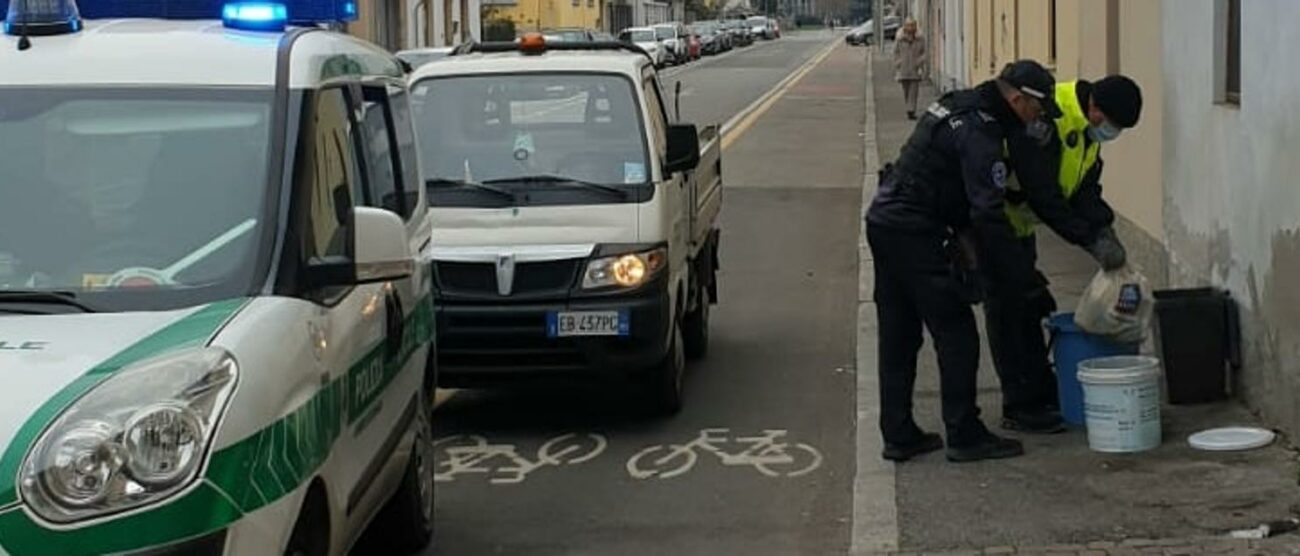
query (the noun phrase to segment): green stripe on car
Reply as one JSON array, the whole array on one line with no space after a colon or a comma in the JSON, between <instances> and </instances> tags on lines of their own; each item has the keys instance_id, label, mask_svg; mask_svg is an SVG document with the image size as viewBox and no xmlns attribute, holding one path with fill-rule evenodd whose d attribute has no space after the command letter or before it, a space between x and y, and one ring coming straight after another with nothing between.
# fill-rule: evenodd
<instances>
[{"instance_id":1,"label":"green stripe on car","mask_svg":"<svg viewBox=\"0 0 1300 556\"><path fill-rule=\"evenodd\" d=\"M247 299L235 299L209 304L135 343L101 363L66 386L43 404L26 420L0 458L0 508L17 501L17 476L23 460L41 432L60 415L72 403L105 379L127 366L169 350L205 345L219 328L246 303Z\"/></svg>"},{"instance_id":2,"label":"green stripe on car","mask_svg":"<svg viewBox=\"0 0 1300 556\"><path fill-rule=\"evenodd\" d=\"M419 347L432 338L433 298L425 297L407 317L402 345L395 357L388 357L382 342L350 367L345 375L323 386L314 396L291 413L255 433L213 454L203 480L188 494L145 512L71 530L50 530L33 521L20 506L0 512L0 547L13 554L37 554L54 553L71 556L140 549L203 535L222 528L256 510L278 501L308 480L328 457L342 430L377 400L378 396L350 396L348 390L355 377L378 356L383 360L382 392Z\"/></svg>"}]
</instances>

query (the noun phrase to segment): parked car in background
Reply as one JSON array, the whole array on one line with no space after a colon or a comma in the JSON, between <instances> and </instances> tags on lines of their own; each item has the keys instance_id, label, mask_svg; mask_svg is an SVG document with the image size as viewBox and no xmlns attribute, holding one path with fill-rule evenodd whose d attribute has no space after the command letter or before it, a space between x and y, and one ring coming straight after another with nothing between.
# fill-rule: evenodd
<instances>
[{"instance_id":1,"label":"parked car in background","mask_svg":"<svg viewBox=\"0 0 1300 556\"><path fill-rule=\"evenodd\" d=\"M653 25L656 39L663 44L673 64L681 64L689 61L688 45L685 26L681 23L674 22Z\"/></svg>"},{"instance_id":2,"label":"parked car in background","mask_svg":"<svg viewBox=\"0 0 1300 556\"><path fill-rule=\"evenodd\" d=\"M637 27L623 30L619 36L619 41L630 43L639 47L649 55L657 69L665 66L669 55L666 48L657 38L656 30L648 27Z\"/></svg>"},{"instance_id":3,"label":"parked car in background","mask_svg":"<svg viewBox=\"0 0 1300 556\"><path fill-rule=\"evenodd\" d=\"M746 47L752 45L754 38L749 28L744 20L738 19L728 20L723 23L725 29L732 38L734 46Z\"/></svg>"},{"instance_id":4,"label":"parked car in background","mask_svg":"<svg viewBox=\"0 0 1300 556\"><path fill-rule=\"evenodd\" d=\"M455 47L437 47L435 48L424 48L410 49L397 52L396 56L400 59L406 62L413 68L417 68L428 63L443 59L451 54Z\"/></svg>"},{"instance_id":5,"label":"parked car in background","mask_svg":"<svg viewBox=\"0 0 1300 556\"><path fill-rule=\"evenodd\" d=\"M726 52L732 49L732 36L725 28L723 23L718 21L705 21L697 23L694 27L700 38L702 55L714 55Z\"/></svg>"},{"instance_id":6,"label":"parked car in background","mask_svg":"<svg viewBox=\"0 0 1300 556\"><path fill-rule=\"evenodd\" d=\"M749 28L751 34L757 38L768 40L773 40L777 37L773 20L763 16L753 16L744 21Z\"/></svg>"},{"instance_id":7,"label":"parked car in background","mask_svg":"<svg viewBox=\"0 0 1300 556\"><path fill-rule=\"evenodd\" d=\"M688 47L688 60L691 61L699 60L703 56L702 49L701 39L699 35L693 27L686 27L687 31L686 39Z\"/></svg>"},{"instance_id":8,"label":"parked car in background","mask_svg":"<svg viewBox=\"0 0 1300 556\"><path fill-rule=\"evenodd\" d=\"M594 33L595 40L598 42L614 42L617 40L615 36L609 33L602 31L598 31Z\"/></svg>"},{"instance_id":9,"label":"parked car in background","mask_svg":"<svg viewBox=\"0 0 1300 556\"><path fill-rule=\"evenodd\" d=\"M852 29L845 37L846 43L850 45L866 45L872 43L874 32L874 20L869 20ZM887 16L884 20L884 35L887 40L893 40L898 30L901 26L901 21L899 17L895 16Z\"/></svg>"}]
</instances>

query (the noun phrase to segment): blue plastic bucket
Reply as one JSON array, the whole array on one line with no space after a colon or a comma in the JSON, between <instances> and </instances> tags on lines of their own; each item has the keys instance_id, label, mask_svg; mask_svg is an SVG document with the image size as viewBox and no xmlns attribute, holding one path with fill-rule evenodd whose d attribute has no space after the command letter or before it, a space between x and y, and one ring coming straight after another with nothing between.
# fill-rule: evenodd
<instances>
[{"instance_id":1,"label":"blue plastic bucket","mask_svg":"<svg viewBox=\"0 0 1300 556\"><path fill-rule=\"evenodd\" d=\"M1074 313L1063 313L1052 316L1047 322L1046 326L1051 337L1052 354L1057 377L1058 395L1062 417L1066 423L1077 426L1085 423L1083 390L1078 378L1078 367L1080 362L1095 358L1124 355L1139 355L1140 344L1121 344L1103 337L1084 332L1074 324Z\"/></svg>"}]
</instances>

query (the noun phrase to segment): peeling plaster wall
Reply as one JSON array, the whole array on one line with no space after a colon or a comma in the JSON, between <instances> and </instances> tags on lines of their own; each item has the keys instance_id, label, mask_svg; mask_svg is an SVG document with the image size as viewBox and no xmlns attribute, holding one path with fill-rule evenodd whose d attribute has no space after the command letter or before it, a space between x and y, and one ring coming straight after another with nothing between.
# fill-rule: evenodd
<instances>
[{"instance_id":1,"label":"peeling plaster wall","mask_svg":"<svg viewBox=\"0 0 1300 556\"><path fill-rule=\"evenodd\" d=\"M1169 258L1169 281L1175 287L1213 285L1229 289L1241 308L1246 364L1237 382L1241 397L1264 413L1266 418L1293 433L1300 432L1300 283L1300 105L1300 72L1296 72L1291 57L1300 45L1300 2L1292 0L1251 0L1242 2L1241 106L1215 104L1215 0L1165 0L1163 5L1164 93L1164 227Z\"/></svg>"}]
</instances>

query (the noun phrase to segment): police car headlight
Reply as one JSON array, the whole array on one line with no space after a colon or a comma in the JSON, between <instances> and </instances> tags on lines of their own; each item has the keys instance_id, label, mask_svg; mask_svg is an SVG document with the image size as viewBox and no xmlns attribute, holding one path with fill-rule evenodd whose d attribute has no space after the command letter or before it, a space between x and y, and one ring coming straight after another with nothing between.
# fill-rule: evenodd
<instances>
[{"instance_id":1,"label":"police car headlight","mask_svg":"<svg viewBox=\"0 0 1300 556\"><path fill-rule=\"evenodd\" d=\"M239 367L229 353L217 347L182 349L140 362L116 372L71 404L43 433L27 456L21 472L21 491L24 501L41 517L54 523L68 523L112 514L163 500L186 490L199 477L210 450L215 431L236 385Z\"/></svg>"},{"instance_id":2,"label":"police car headlight","mask_svg":"<svg viewBox=\"0 0 1300 556\"><path fill-rule=\"evenodd\" d=\"M583 281L583 289L590 289L613 286L636 287L647 283L667 265L667 251L664 247L652 250L598 258L588 263Z\"/></svg>"}]
</instances>

